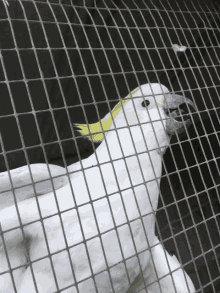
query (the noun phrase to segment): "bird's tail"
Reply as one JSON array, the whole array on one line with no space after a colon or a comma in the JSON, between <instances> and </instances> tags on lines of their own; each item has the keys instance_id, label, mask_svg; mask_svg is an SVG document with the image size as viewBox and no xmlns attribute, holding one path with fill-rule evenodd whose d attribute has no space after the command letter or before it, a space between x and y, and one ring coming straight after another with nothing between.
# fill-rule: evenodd
<instances>
[{"instance_id":1,"label":"bird's tail","mask_svg":"<svg viewBox=\"0 0 220 293\"><path fill-rule=\"evenodd\" d=\"M163 247L159 241L157 237L155 237L154 247L152 249L152 258L147 266L147 267L143 273L144 279L143 283L143 277L142 282L140 286L133 292L138 293L147 293L151 292L156 293L193 293L196 291L194 286L189 276L184 270L176 257L177 256L171 256ZM144 284L145 283L147 287L147 292L145 288Z\"/></svg>"}]
</instances>

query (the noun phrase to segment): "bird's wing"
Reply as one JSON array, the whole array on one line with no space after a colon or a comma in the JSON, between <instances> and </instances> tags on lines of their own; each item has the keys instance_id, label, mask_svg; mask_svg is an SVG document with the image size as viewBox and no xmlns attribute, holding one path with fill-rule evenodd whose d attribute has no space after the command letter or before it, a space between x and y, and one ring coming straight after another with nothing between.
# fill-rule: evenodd
<instances>
[{"instance_id":1,"label":"bird's wing","mask_svg":"<svg viewBox=\"0 0 220 293\"><path fill-rule=\"evenodd\" d=\"M8 171L0 173L0 208L2 209L13 204L14 204L13 188L15 188L14 190L17 202L22 201L35 195L30 173L28 166L20 167L10 171L13 186L12 187ZM54 165L38 164L31 164L30 168L37 196L39 195L51 192L53 189L51 178L52 177L55 190L60 188L68 183L68 178L66 174L66 169L62 167ZM50 169L51 175L49 173L48 168ZM55 176L60 176L55 178Z\"/></svg>"}]
</instances>

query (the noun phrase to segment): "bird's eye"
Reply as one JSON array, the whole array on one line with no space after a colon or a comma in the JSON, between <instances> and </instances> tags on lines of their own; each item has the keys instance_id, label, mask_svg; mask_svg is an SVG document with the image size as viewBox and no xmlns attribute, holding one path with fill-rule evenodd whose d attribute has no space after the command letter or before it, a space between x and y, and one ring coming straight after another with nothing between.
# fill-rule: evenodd
<instances>
[{"instance_id":1,"label":"bird's eye","mask_svg":"<svg viewBox=\"0 0 220 293\"><path fill-rule=\"evenodd\" d=\"M148 107L150 103L149 100L144 100L141 104L142 107Z\"/></svg>"}]
</instances>

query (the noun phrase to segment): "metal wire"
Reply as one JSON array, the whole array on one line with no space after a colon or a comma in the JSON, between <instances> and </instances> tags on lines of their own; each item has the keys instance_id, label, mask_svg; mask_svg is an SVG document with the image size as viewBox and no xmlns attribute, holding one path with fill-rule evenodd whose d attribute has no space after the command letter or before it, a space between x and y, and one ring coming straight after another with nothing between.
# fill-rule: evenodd
<instances>
[{"instance_id":1,"label":"metal wire","mask_svg":"<svg viewBox=\"0 0 220 293\"><path fill-rule=\"evenodd\" d=\"M137 198L134 196L139 216L130 221L122 194L127 190L132 190L135 196L135 188L143 184L133 184L126 159L133 156L137 158L142 179L145 183L145 190L155 217L160 210L165 212L168 224L161 230L157 218L156 223L159 239L163 239L162 233L169 228L178 259L182 260L177 241L177 236L184 235L190 256L190 261L186 261L179 267L183 269L188 265L193 264L198 284L197 288L198 292L207 292L205 288L211 287L212 292L218 292L214 283L217 281L220 289L220 277L213 278L206 256L211 251L214 255L217 269L220 274L219 254L216 250L220 247L214 243L203 210L204 204L200 203L199 197L204 191L208 194L214 189L218 197L213 202L208 196L208 201L218 233L220 236L219 218L220 212L216 213L213 207L213 203L219 204L220 198L218 192L218 186L212 177L213 188L208 187L203 176L202 167L205 163L210 174L213 174L209 163L214 162L219 178L220 170L217 161L220 157L216 157L209 139L210 135L215 134L220 147L219 132L212 120L211 109L220 123L218 112L220 107L216 107L209 90L214 89L217 97L220 85L215 82L211 73L212 68L219 77L219 46L215 46L208 33L208 40L212 46L207 46L201 33L201 29L212 32L217 43L218 24L216 19L220 20L220 14L213 4L202 7L201 3L180 4L175 0L175 11L169 2L137 1L132 0L126 1L83 1L83 5L76 1L59 0L59 3L23 0L9 1L3 1L5 18L0 19L0 24L8 23L14 44L13 48L0 48L0 60L4 77L0 82L2 86L6 84L13 110L13 114L1 114L0 121L6 118L15 118L22 146L14 150L9 150L5 147L4 138L0 133L0 143L12 190L17 214L25 248L28 252L27 234L23 229L33 224L43 231L47 251L47 255L32 261L27 254L27 263L12 268L4 235L19 228L17 227L1 232L3 247L9 269L0 273L0 277L10 272L14 292L20 292L16 286L13 274L16 269L29 266L36 292L41 292L38 288L34 273L34 264L43 260L49 260L49 266L52 271L56 293L75 288L80 293L80 284L93 278L93 292L99 293L95 277L102 273L107 272L111 287L110 292L118 293L110 270L117 266L122 270L128 285L131 289L134 279L127 265L128 261L136 257L144 288L147 292L149 284L144 279L144 272L141 265L140 254L149 249L160 292L164 292L158 276L147 234L144 228L145 238L150 248L138 252L134 238L131 224L140 220L144 227L143 218L149 214L142 215L140 209ZM143 154L137 151L128 124L124 127L113 129L119 142L130 184L129 188L121 189L118 180L114 163L121 159L112 159L106 136L104 139L110 160L103 163L99 161L95 143L91 142L97 164L87 167L83 166L80 149L78 146L81 136L77 136L71 118L70 110L81 109L84 116L85 123L89 126L89 121L85 107L91 105L95 108L94 114L100 122L102 118L98 106L105 105L112 118L114 126L116 127L111 111L111 102L120 102L122 97L120 92L118 78L123 78L125 91L130 95L134 87L130 85L129 73L133 76L132 84L139 86L144 83L160 82L163 73L168 82L172 93L176 93L176 88L185 95L190 94L194 103L198 105L202 100L205 110L198 110L198 115L204 135L199 134L193 115L189 113L197 137L192 138L186 128L186 137L185 142L189 143L196 163L189 166L182 144L182 140L177 136L177 142L172 144L173 147L179 146L186 167L181 169L177 165L173 148L169 146L169 150L175 167L175 172L169 172L164 157L162 160L165 173L158 178L154 170L154 179L146 182L138 155ZM7 155L23 150L30 175L36 201L39 213L39 220L23 223L14 191L20 187L14 187ZM37 146L41 147L50 177L55 201L58 212L48 216L42 216L42 212L31 172L28 151L33 149ZM46 147L58 143L71 190L74 203L74 207L61 211L59 205L46 151ZM72 284L64 288L60 288L53 262L53 256L65 251L71 268L72 278ZM75 209L78 218L83 240L73 245L69 245L61 215ZM91 275L78 283L70 249L83 244L87 257ZM44 222L53 217L58 217L65 245L64 249L52 253ZM32 114L35 122L40 143L33 146L26 146L19 117ZM111 266L108 262L103 241L104 234L114 231L117 236L118 245L122 257L121 261ZM94 203L101 199L106 199L109 207L114 227L104 232L100 231ZM19 82L24 83L32 111L17 113L11 86ZM105 195L96 199L92 199L86 177L86 171L94 167L98 168L103 184ZM51 114L57 140L45 144L36 115L47 111ZM78 172L82 172L89 198L89 202L82 204L77 204L70 176ZM98 233L92 237L85 236L80 214L80 208L90 203ZM42 83L49 109L36 110L31 96L30 81L41 81ZM89 240L99 239L105 264L105 269L95 273L89 251ZM79 158L80 168L75 171L69 172L65 152L62 143L72 140L75 144L75 152ZM22 78L14 79L9 79L7 66L4 59L7 52L16 52L21 70ZM21 54L25 54L29 51L33 53L39 72L40 78L27 78ZM179 44L183 43L183 39L178 34L183 35L186 46L191 55L183 55L189 67L183 67L177 51L176 56L177 66L172 57L173 31ZM55 115L56 111L64 109L66 112L72 138L61 139ZM68 105L61 82L67 78L72 78L75 84L79 102L74 105ZM129 257L125 257L119 234L119 227L128 227L135 254ZM119 194L126 220L123 224L117 225L115 220L110 200L114 194ZM116 180L117 192L108 193L101 167L110 162ZM128 127L135 153L134 155L126 156L121 145L118 130ZM57 83L62 97L63 107L53 108L46 82L55 80ZM28 38L32 47L20 48L13 22L26 23ZM198 230L199 224L195 222L193 215L198 209L201 214L211 247L208 251L203 249L202 240ZM193 226L202 253L195 257L191 245L190 238L187 233L191 228L184 225L184 220L190 214ZM65 52L71 75L60 76L54 56L55 51ZM163 207L157 210L153 209L147 183L156 180L159 190L159 194ZM55 77L46 77L39 57L42 50L49 54ZM163 178L167 179L174 201L170 204L166 204L157 181ZM32 30L31 24L40 25L43 35L46 47L36 46ZM46 27L51 24L57 31L62 47L51 46ZM206 49L207 54L212 64L207 66L202 54L201 59L205 66L199 65L193 53L194 49ZM206 284L202 283L200 270L196 263L200 256L203 256L209 280ZM104 96L103 101L98 101L91 81L91 77L97 77L100 82ZM75 69L71 61L71 51L76 53L80 60L85 74L76 74ZM184 198L177 200L171 178L175 173L178 177ZM188 195L181 177L181 171L187 171L193 188L193 195ZM86 78L91 97L89 101L80 93L79 78ZM204 187L203 191L198 192L191 172L197 166ZM112 95L110 100L104 82L104 77L111 77L118 98ZM95 51L103 53L108 67L108 72L102 72L95 56ZM62 31L62 26L68 26L76 47L66 45L65 36ZM96 73L89 72L82 52L90 52ZM185 80L186 88L182 85L180 80L176 79L177 86L173 84L170 75L173 70L178 77L177 72L181 72ZM199 162L192 143L198 140L200 144L204 162ZM100 46L95 48L86 30L94 29ZM125 71L119 54L120 50L124 53L129 61L131 70ZM108 56L108 52L113 52L120 68L119 72L114 72L112 63ZM168 210L173 205L177 208L178 220L170 221ZM88 45L81 45L75 32L74 28L80 28ZM18 5L24 18L11 17L13 5ZM202 116L206 113L214 131L208 134ZM186 69L190 69L197 87L193 89L188 81ZM112 29L117 31L122 47L117 47L111 34ZM213 159L208 158L202 141L203 137L207 139L209 149ZM190 212L183 217L179 207L185 201ZM111 46L105 46L103 39L98 30L103 28ZM147 69L141 54L142 50L146 55L153 69ZM172 225L181 222L182 232L173 233ZM157 67L151 53L156 51L162 68ZM208 85L202 71L205 67L213 85ZM143 30L152 38L149 48L143 36ZM192 209L190 203L190 198L197 198L198 208ZM200 86L194 70L198 70L205 86ZM34 10L38 19L30 19L29 4ZM175 286L166 253L165 254L175 292L179 292ZM158 46L157 39L154 35L153 30L157 31L163 47ZM197 46L194 31L199 34L201 46ZM149 13L152 20L150 27L144 13ZM208 49L212 49L218 64L213 61ZM123 35L125 31L130 39L129 48ZM134 38L134 32L139 36L141 45L137 44ZM46 21L42 6L51 15ZM186 15L192 17L194 23L189 25ZM140 63L143 70L136 70L135 62ZM148 150L146 139L140 126L146 150ZM89 23L85 23L81 10L89 19ZM111 19L111 25L106 22L105 12ZM194 96L199 90L201 101L197 100ZM130 56L130 52L136 52L137 60ZM162 53L166 52L167 60L165 65ZM135 98L131 97L136 116ZM136 12L144 25L139 25ZM185 36L189 33L194 45ZM74 14L74 19L70 19L69 10ZM61 21L58 14L58 9L64 19ZM121 21L119 25L116 20L115 13ZM163 35L165 31L168 41L164 41ZM192 57L195 67L189 64ZM185 28L179 18L180 14L184 22ZM202 93L206 89L208 93L208 97ZM148 156L153 169L152 157ZM157 140L158 147L152 150L161 150ZM161 241L162 247L165 252L165 244ZM171 27L164 18L165 13ZM93 12L98 16L96 20L93 16ZM198 25L197 17L203 25ZM152 72L156 78L149 77ZM211 108L207 105L207 101L211 104ZM201 15L206 15L204 20Z\"/></svg>"}]
</instances>

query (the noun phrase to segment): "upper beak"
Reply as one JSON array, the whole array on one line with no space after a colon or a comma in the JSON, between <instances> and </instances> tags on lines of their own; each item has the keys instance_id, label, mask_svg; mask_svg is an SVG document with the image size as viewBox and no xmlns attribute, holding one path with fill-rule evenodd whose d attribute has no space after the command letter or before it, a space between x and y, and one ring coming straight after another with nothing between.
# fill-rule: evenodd
<instances>
[{"instance_id":1,"label":"upper beak","mask_svg":"<svg viewBox=\"0 0 220 293\"><path fill-rule=\"evenodd\" d=\"M188 115L186 116L184 114L186 111L186 114L189 113L188 108L191 110L191 106L194 110L198 110L197 109L193 102L187 98L183 96L174 94L166 94L164 99L163 108L165 111L166 115L170 117L171 118L167 120L166 125L166 129L167 133L171 135L184 132L191 124L191 120L190 119L184 120L184 117L186 118L187 117L188 119ZM178 121L177 118L182 118L183 121ZM187 110L184 111L183 108ZM180 114L182 114L185 116L183 116Z\"/></svg>"}]
</instances>

